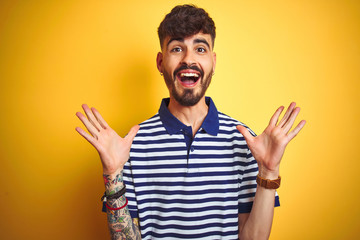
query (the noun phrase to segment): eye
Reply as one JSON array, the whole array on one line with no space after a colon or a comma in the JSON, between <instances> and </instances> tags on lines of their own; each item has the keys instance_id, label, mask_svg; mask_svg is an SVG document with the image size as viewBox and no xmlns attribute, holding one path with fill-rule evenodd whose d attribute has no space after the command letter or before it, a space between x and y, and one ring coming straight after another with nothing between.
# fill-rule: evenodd
<instances>
[{"instance_id":1,"label":"eye","mask_svg":"<svg viewBox=\"0 0 360 240\"><path fill-rule=\"evenodd\" d=\"M202 47L198 47L200 48L197 48L197 51L201 53L205 53L206 51L206 49Z\"/></svg>"},{"instance_id":2,"label":"eye","mask_svg":"<svg viewBox=\"0 0 360 240\"><path fill-rule=\"evenodd\" d=\"M183 50L179 47L176 47L172 49L171 52L180 52Z\"/></svg>"}]
</instances>

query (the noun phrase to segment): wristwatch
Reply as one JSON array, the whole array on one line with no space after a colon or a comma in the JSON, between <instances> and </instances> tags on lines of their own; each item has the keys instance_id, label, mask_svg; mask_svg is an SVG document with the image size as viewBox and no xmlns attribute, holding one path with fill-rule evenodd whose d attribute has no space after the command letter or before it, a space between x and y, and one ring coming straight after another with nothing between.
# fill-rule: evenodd
<instances>
[{"instance_id":1,"label":"wristwatch","mask_svg":"<svg viewBox=\"0 0 360 240\"><path fill-rule=\"evenodd\" d=\"M276 189L280 187L281 179L280 175L277 179L273 180L261 178L258 174L256 180L256 181L258 185L267 189Z\"/></svg>"}]
</instances>

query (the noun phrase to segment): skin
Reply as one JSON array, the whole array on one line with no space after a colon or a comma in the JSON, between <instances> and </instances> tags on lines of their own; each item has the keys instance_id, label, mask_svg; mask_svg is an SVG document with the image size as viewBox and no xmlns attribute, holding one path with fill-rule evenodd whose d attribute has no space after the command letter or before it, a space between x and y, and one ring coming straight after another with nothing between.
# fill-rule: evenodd
<instances>
[{"instance_id":1,"label":"skin","mask_svg":"<svg viewBox=\"0 0 360 240\"><path fill-rule=\"evenodd\" d=\"M237 126L237 128L244 137L251 151L259 166L259 176L266 179L276 179L279 175L280 163L286 147L289 142L297 135L304 126L306 122L303 120L291 131L290 131L300 110L295 103L291 103L281 120L279 122L279 117L284 108L285 107L279 107L271 118L269 124L260 136L254 137L249 133L247 129L241 126ZM257 189L252 209L249 214L239 214L239 239L268 239L270 235L274 211L274 204L275 190L262 188L258 186Z\"/></svg>"},{"instance_id":2,"label":"skin","mask_svg":"<svg viewBox=\"0 0 360 240\"><path fill-rule=\"evenodd\" d=\"M200 127L208 112L208 108L205 102L205 92L210 83L212 74L215 70L216 60L216 55L213 51L211 43L212 43L211 36L208 34L198 33L189 37L181 39L174 39L169 37L165 38L162 50L157 56L157 67L160 73L163 73L165 81L169 90L170 98L170 102L168 108L171 113L186 125L193 128L193 137ZM174 78L174 72L183 65L194 66L201 69L204 74L200 79L195 86L183 86L177 77ZM199 102L192 106L184 106L176 100L174 93L182 97L186 91L192 91L193 96L200 96ZM183 72L193 72L193 70L187 70Z\"/></svg>"},{"instance_id":3,"label":"skin","mask_svg":"<svg viewBox=\"0 0 360 240\"><path fill-rule=\"evenodd\" d=\"M164 78L170 94L170 102L168 108L171 113L186 125L191 126L193 130L193 137L196 134L208 112L204 94L210 83L212 74L215 70L216 60L216 55L213 51L209 34L198 33L182 39L166 38L162 47L162 52L158 53L156 62L159 72L164 74ZM104 180L107 195L118 191L123 187L122 176L123 167L128 159L132 142L139 128L138 124L131 128L127 136L122 138L108 125L97 110L84 104L83 109L86 116L79 112L75 113L87 129L89 133L78 127L75 130L88 141L98 152L103 166ZM300 121L298 125L291 131L300 109L292 102L281 119L278 118L285 107L279 107L271 118L269 124L260 136L254 137L241 125L236 127L244 137L259 167L259 175L266 179L276 179L279 175L280 163L287 144L298 134L305 124L304 120ZM239 214L239 239L268 239L271 230L274 208L275 190L267 189L258 186L251 212L247 214ZM141 239L138 224L138 219L132 219L126 206L122 210L112 211L108 210L108 222L112 239ZM195 66L204 73L196 84L188 85L182 84L174 73L183 65L190 66ZM126 202L124 197L107 202L113 208L124 206ZM196 104L184 106L178 98L186 98ZM181 70L188 72L199 72L198 70Z\"/></svg>"},{"instance_id":4,"label":"skin","mask_svg":"<svg viewBox=\"0 0 360 240\"><path fill-rule=\"evenodd\" d=\"M95 108L89 108L85 103L82 107L86 116L79 112L76 113L77 116L85 126L89 132L89 133L78 127L76 129L77 132L86 139L89 143L95 147L99 154L103 168L103 177L107 196L113 194L123 188L122 170L124 165L129 158L130 148L134 138L139 128L138 124L132 127L127 136L122 138L110 127ZM113 239L141 239L139 227L137 219L132 219L127 206L119 210L111 210L107 209L108 224L112 240ZM107 200L107 204L113 208L118 208L123 206L126 204L126 200L123 196L118 199Z\"/></svg>"}]
</instances>

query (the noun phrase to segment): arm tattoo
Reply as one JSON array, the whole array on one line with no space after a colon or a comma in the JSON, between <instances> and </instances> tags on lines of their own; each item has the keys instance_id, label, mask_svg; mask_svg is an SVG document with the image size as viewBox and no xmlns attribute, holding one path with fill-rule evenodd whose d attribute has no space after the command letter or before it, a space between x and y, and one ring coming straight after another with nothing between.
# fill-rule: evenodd
<instances>
[{"instance_id":1,"label":"arm tattoo","mask_svg":"<svg viewBox=\"0 0 360 240\"><path fill-rule=\"evenodd\" d=\"M129 240L135 239L137 240L141 240L139 225L137 219L132 219L128 208L127 206L119 210L113 210L107 209L107 219L109 227L112 240L124 239ZM107 194L113 194L120 190L123 186L123 182L122 171L117 174L112 176L105 174L103 176ZM107 204L113 208L118 208L126 204L126 200L125 196L121 196L120 198L107 200Z\"/></svg>"},{"instance_id":2,"label":"arm tattoo","mask_svg":"<svg viewBox=\"0 0 360 240\"><path fill-rule=\"evenodd\" d=\"M110 175L104 174L103 175L104 182L106 187L109 188L111 184L110 177Z\"/></svg>"},{"instance_id":3,"label":"arm tattoo","mask_svg":"<svg viewBox=\"0 0 360 240\"><path fill-rule=\"evenodd\" d=\"M111 181L111 183L116 185L118 183L123 182L123 177L122 172L118 174L117 174L115 178Z\"/></svg>"}]
</instances>

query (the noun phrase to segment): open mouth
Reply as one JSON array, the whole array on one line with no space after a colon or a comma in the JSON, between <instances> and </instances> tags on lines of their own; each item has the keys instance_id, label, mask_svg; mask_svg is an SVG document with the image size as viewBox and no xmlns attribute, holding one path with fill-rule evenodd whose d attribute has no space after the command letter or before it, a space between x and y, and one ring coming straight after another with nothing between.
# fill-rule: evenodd
<instances>
[{"instance_id":1,"label":"open mouth","mask_svg":"<svg viewBox=\"0 0 360 240\"><path fill-rule=\"evenodd\" d=\"M182 85L186 87L191 87L195 86L200 78L200 74L199 73L191 72L181 72L177 74L177 77Z\"/></svg>"}]
</instances>

